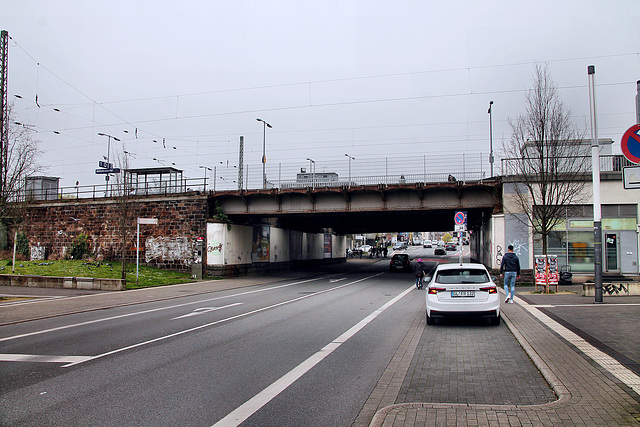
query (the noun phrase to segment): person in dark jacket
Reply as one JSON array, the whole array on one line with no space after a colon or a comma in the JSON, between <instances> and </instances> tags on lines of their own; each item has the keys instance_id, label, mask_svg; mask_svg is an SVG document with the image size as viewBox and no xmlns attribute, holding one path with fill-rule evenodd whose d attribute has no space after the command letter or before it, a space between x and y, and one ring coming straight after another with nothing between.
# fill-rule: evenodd
<instances>
[{"instance_id":1,"label":"person in dark jacket","mask_svg":"<svg viewBox=\"0 0 640 427\"><path fill-rule=\"evenodd\" d=\"M520 279L520 265L518 257L513 251L514 250L513 245L508 245L508 251L502 259L500 270L500 276L504 278L504 287L506 295L505 303L513 303L515 292L515 286L516 278Z\"/></svg>"},{"instance_id":2,"label":"person in dark jacket","mask_svg":"<svg viewBox=\"0 0 640 427\"><path fill-rule=\"evenodd\" d=\"M416 274L416 286L418 289L422 289L423 285L423 280L425 272L425 266L423 262L420 258L418 258L416 264L415 270Z\"/></svg>"}]
</instances>

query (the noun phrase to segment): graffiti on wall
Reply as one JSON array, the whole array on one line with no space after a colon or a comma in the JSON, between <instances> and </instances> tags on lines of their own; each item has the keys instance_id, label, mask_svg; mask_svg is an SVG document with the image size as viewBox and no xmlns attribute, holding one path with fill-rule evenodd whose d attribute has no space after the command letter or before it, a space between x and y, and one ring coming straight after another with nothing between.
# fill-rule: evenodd
<instances>
[{"instance_id":1,"label":"graffiti on wall","mask_svg":"<svg viewBox=\"0 0 640 427\"><path fill-rule=\"evenodd\" d=\"M270 226L254 226L253 232L252 247L252 260L255 262L260 261L264 261L268 262L270 258Z\"/></svg>"},{"instance_id":2,"label":"graffiti on wall","mask_svg":"<svg viewBox=\"0 0 640 427\"><path fill-rule=\"evenodd\" d=\"M628 295L629 291L628 287L623 284L603 284L603 292L607 295L612 295L616 294L617 295L621 294Z\"/></svg>"},{"instance_id":3,"label":"graffiti on wall","mask_svg":"<svg viewBox=\"0 0 640 427\"><path fill-rule=\"evenodd\" d=\"M503 250L501 246L500 245L496 245L496 262L499 266L501 264L503 255L502 250Z\"/></svg>"},{"instance_id":4,"label":"graffiti on wall","mask_svg":"<svg viewBox=\"0 0 640 427\"><path fill-rule=\"evenodd\" d=\"M207 263L210 265L218 265L224 263L224 247L223 243L224 239L224 224L207 224Z\"/></svg>"},{"instance_id":5,"label":"graffiti on wall","mask_svg":"<svg viewBox=\"0 0 640 427\"><path fill-rule=\"evenodd\" d=\"M508 243L513 246L514 250L514 253L519 256L521 256L528 252L528 246L524 243L519 240L515 240Z\"/></svg>"},{"instance_id":6,"label":"graffiti on wall","mask_svg":"<svg viewBox=\"0 0 640 427\"><path fill-rule=\"evenodd\" d=\"M146 239L145 246L145 260L147 263L153 261L181 261L185 264L190 264L193 256L193 243L186 237L150 237Z\"/></svg>"}]
</instances>

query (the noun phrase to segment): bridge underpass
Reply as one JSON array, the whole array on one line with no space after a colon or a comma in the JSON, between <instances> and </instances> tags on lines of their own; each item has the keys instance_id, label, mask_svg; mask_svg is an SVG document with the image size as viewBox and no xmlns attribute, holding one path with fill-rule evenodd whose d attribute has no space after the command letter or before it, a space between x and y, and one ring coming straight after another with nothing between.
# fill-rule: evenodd
<instances>
[{"instance_id":1,"label":"bridge underpass","mask_svg":"<svg viewBox=\"0 0 640 427\"><path fill-rule=\"evenodd\" d=\"M468 228L479 230L489 219L494 212L502 212L501 182L497 180L485 180L474 182L462 182L425 184L421 183L345 187L273 189L217 192L210 194L210 210L214 210L217 202L232 223L245 225L268 224L286 229L307 232L320 232L329 228L338 235L372 232L432 231L451 231L454 227L454 212L460 210L467 211Z\"/></svg>"}]
</instances>

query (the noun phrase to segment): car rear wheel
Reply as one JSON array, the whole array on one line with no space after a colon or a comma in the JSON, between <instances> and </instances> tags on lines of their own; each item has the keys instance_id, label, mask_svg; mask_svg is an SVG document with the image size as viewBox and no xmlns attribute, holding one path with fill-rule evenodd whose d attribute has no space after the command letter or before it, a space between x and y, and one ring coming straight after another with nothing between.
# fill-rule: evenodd
<instances>
[{"instance_id":1,"label":"car rear wheel","mask_svg":"<svg viewBox=\"0 0 640 427\"><path fill-rule=\"evenodd\" d=\"M501 318L500 316L497 316L490 319L492 327L493 326L498 326L500 324Z\"/></svg>"},{"instance_id":2,"label":"car rear wheel","mask_svg":"<svg viewBox=\"0 0 640 427\"><path fill-rule=\"evenodd\" d=\"M427 312L426 319L426 324L429 325L434 325L435 323L435 319L432 317L428 315L428 313Z\"/></svg>"}]
</instances>

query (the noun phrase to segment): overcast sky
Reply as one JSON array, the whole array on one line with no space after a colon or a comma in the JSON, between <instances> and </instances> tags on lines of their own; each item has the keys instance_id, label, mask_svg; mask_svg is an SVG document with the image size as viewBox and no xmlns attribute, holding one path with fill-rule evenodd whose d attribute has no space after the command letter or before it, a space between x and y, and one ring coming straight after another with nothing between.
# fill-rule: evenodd
<instances>
[{"instance_id":1,"label":"overcast sky","mask_svg":"<svg viewBox=\"0 0 640 427\"><path fill-rule=\"evenodd\" d=\"M578 126L590 135L587 65L596 65L599 137L614 139L614 153L621 153L619 142L624 131L635 122L636 81L640 79L640 4L638 0L436 1L144 1L126 0L94 1L0 0L0 28L9 31L9 102L13 102L17 121L32 126L44 152L40 162L48 166L47 175L61 177L61 186L100 184L105 178L94 173L104 155L112 160L128 150L130 168L173 166L192 179L214 174L198 166L215 167L218 187L236 185L240 135L245 139L244 161L252 188L261 185L263 125L255 120L260 117L274 126L265 133L268 179L291 179L313 159L317 170L347 175L349 153L354 175L381 175L417 165L435 171L447 163L453 169L477 163L486 172L489 168L489 100L494 100L492 113L494 150L511 135L508 119L523 113L525 91L531 87L535 64L546 64ZM108 141L99 132L117 136L108 154Z\"/></svg>"}]
</instances>

